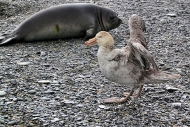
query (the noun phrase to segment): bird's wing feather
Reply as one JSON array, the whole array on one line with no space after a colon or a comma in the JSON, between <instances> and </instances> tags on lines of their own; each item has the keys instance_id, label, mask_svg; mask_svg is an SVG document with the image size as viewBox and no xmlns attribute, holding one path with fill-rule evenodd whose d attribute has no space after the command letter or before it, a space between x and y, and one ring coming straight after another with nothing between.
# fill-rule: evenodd
<instances>
[{"instance_id":1,"label":"bird's wing feather","mask_svg":"<svg viewBox=\"0 0 190 127\"><path fill-rule=\"evenodd\" d=\"M153 69L156 73L158 70L158 68L153 58L149 52L142 44L138 43L131 43L131 46L135 53L135 55L138 54L141 56L142 56L142 58L145 58L143 59L148 60L147 62L152 64ZM141 62L142 59L139 61ZM138 57L137 59L139 60Z\"/></svg>"}]
</instances>

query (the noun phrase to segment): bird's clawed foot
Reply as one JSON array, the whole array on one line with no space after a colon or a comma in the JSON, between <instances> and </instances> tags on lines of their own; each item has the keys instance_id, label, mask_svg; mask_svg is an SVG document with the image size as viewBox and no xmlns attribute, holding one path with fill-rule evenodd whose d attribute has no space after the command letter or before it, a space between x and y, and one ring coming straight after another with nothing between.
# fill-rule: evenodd
<instances>
[{"instance_id":1,"label":"bird's clawed foot","mask_svg":"<svg viewBox=\"0 0 190 127\"><path fill-rule=\"evenodd\" d=\"M104 103L122 103L126 102L129 97L133 94L134 90L132 89L130 93L124 98L120 98L116 97L109 98L104 100Z\"/></svg>"},{"instance_id":2,"label":"bird's clawed foot","mask_svg":"<svg viewBox=\"0 0 190 127\"><path fill-rule=\"evenodd\" d=\"M112 98L108 98L104 100L104 103L121 103L125 102L125 98L113 97Z\"/></svg>"},{"instance_id":3,"label":"bird's clawed foot","mask_svg":"<svg viewBox=\"0 0 190 127\"><path fill-rule=\"evenodd\" d=\"M138 94L134 94L129 97L131 98L138 98L140 96ZM128 96L130 94L128 92L124 92L123 95L124 96Z\"/></svg>"},{"instance_id":4,"label":"bird's clawed foot","mask_svg":"<svg viewBox=\"0 0 190 127\"><path fill-rule=\"evenodd\" d=\"M139 97L143 87L143 85L141 85L139 89L138 93L130 96L132 98L138 98ZM124 92L123 95L127 97L130 93Z\"/></svg>"}]
</instances>

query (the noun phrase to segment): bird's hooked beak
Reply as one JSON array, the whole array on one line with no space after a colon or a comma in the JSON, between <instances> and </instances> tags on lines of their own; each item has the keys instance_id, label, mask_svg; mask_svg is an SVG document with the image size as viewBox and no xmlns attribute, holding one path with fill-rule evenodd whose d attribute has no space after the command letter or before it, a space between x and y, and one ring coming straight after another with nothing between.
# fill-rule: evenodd
<instances>
[{"instance_id":1,"label":"bird's hooked beak","mask_svg":"<svg viewBox=\"0 0 190 127\"><path fill-rule=\"evenodd\" d=\"M86 46L91 46L97 43L97 39L95 37L91 39L90 39L87 41L85 43Z\"/></svg>"}]
</instances>

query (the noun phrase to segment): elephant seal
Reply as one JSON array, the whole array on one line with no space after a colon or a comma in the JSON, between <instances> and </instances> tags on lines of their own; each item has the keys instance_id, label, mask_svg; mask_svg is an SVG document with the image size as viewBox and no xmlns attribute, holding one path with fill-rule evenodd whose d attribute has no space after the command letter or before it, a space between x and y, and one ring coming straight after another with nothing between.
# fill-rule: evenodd
<instances>
[{"instance_id":1,"label":"elephant seal","mask_svg":"<svg viewBox=\"0 0 190 127\"><path fill-rule=\"evenodd\" d=\"M77 3L73 4L65 4L52 7L43 10L33 15L20 24L10 35L6 36L6 38L1 41L0 46L2 45L6 45L18 42L25 42L38 41L51 40L71 38L79 38L83 37L88 38L94 37L98 32L104 30L104 31L108 31L117 27L122 23L122 19L118 18L116 13L109 8L107 8L88 3Z\"/></svg>"}]
</instances>

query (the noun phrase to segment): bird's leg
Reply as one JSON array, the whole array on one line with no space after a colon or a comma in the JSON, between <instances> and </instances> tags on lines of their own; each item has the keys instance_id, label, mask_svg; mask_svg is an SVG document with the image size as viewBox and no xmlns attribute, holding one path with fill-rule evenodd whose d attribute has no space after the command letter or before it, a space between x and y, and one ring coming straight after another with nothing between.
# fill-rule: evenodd
<instances>
[{"instance_id":1,"label":"bird's leg","mask_svg":"<svg viewBox=\"0 0 190 127\"><path fill-rule=\"evenodd\" d=\"M131 95L132 97L137 98L139 97L143 87L143 85L141 85L137 94ZM131 93L128 93L124 92L123 95L125 96L129 96L127 95Z\"/></svg>"},{"instance_id":2,"label":"bird's leg","mask_svg":"<svg viewBox=\"0 0 190 127\"><path fill-rule=\"evenodd\" d=\"M134 90L133 88L128 95L124 98L120 98L116 97L109 98L104 100L104 103L121 103L126 102L129 97L133 94Z\"/></svg>"}]
</instances>

